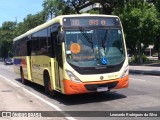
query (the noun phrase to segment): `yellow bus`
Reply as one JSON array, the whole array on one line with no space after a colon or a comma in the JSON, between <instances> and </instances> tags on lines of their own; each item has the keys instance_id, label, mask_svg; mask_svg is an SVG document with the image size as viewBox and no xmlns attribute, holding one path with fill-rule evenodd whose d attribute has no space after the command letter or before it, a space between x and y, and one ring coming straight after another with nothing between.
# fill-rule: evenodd
<instances>
[{"instance_id":1,"label":"yellow bus","mask_svg":"<svg viewBox=\"0 0 160 120\"><path fill-rule=\"evenodd\" d=\"M72 94L79 94L91 92L95 92L108 91L112 89L117 89L124 88L128 87L128 73L129 69L128 64L127 52L124 35L122 27L120 20L117 16L105 15L79 14L81 15L64 15L56 17L49 21L21 35L13 40L14 58L14 69L21 77L23 85L27 80L38 84L44 86L46 92L53 96L58 92L69 95Z\"/></svg>"}]
</instances>

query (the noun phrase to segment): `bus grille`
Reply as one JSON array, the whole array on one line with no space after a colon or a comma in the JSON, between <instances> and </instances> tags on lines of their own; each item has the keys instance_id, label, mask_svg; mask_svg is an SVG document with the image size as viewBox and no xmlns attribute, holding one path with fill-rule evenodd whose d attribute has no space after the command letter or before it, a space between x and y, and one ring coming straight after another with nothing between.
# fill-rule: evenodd
<instances>
[{"instance_id":1,"label":"bus grille","mask_svg":"<svg viewBox=\"0 0 160 120\"><path fill-rule=\"evenodd\" d=\"M109 83L101 84L88 84L84 85L87 90L92 91L97 91L97 88L102 87L108 87L108 89L111 89L115 87L118 83L118 81Z\"/></svg>"}]
</instances>

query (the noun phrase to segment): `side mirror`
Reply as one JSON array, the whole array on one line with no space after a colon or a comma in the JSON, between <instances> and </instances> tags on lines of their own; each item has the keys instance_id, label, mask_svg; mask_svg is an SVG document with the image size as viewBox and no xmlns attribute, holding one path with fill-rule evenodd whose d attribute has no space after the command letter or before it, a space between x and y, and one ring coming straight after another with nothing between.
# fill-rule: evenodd
<instances>
[{"instance_id":1,"label":"side mirror","mask_svg":"<svg viewBox=\"0 0 160 120\"><path fill-rule=\"evenodd\" d=\"M64 42L64 32L62 31L58 31L59 42L62 43L60 42Z\"/></svg>"}]
</instances>

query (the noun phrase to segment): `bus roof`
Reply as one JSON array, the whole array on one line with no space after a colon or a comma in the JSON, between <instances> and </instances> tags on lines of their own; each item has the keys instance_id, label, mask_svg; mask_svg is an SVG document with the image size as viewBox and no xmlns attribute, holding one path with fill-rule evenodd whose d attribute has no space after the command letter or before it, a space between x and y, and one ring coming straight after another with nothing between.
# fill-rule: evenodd
<instances>
[{"instance_id":1,"label":"bus roof","mask_svg":"<svg viewBox=\"0 0 160 120\"><path fill-rule=\"evenodd\" d=\"M58 16L50 20L45 23L38 26L34 28L19 36L14 39L13 41L16 41L20 39L28 36L32 34L33 33L38 32L38 31L50 26L55 23L60 23L61 26L62 24L62 19L65 17L88 17L86 16L93 17L116 17L118 16L110 15L104 15L90 14L74 14L70 15L64 15Z\"/></svg>"}]
</instances>

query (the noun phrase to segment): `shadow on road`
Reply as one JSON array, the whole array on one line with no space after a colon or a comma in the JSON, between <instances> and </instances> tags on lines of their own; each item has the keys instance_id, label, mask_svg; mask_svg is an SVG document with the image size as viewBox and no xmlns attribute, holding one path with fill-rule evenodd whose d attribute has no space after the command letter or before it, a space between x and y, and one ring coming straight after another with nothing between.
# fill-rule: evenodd
<instances>
[{"instance_id":1,"label":"shadow on road","mask_svg":"<svg viewBox=\"0 0 160 120\"><path fill-rule=\"evenodd\" d=\"M102 102L111 101L117 99L122 99L127 97L121 94L119 94L113 91L114 92L109 92L93 93L84 94L74 95L66 96L62 98L58 98L57 100L62 103L66 105L75 105L80 104L91 103Z\"/></svg>"},{"instance_id":2,"label":"shadow on road","mask_svg":"<svg viewBox=\"0 0 160 120\"><path fill-rule=\"evenodd\" d=\"M69 105L75 105L80 104L91 103L102 102L111 101L113 100L126 98L128 96L126 96L122 94L120 94L115 91L109 91L111 92L106 92L90 93L85 94L71 95L65 95L60 93L54 98L50 98L55 100L62 104ZM46 95L44 91L44 87L35 83L29 82L27 82L26 86L27 86L35 90L40 93L49 97L49 95ZM21 83L21 79L14 79L17 81Z\"/></svg>"}]
</instances>

